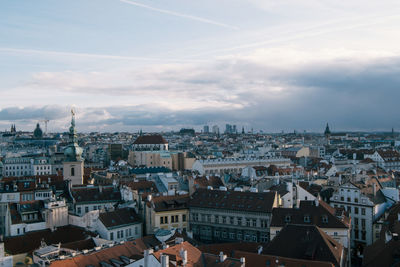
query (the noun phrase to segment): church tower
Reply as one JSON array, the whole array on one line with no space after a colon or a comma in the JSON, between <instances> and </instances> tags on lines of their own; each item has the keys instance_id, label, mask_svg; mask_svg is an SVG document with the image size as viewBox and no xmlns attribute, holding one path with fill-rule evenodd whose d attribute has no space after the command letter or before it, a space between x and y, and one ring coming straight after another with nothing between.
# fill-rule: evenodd
<instances>
[{"instance_id":1,"label":"church tower","mask_svg":"<svg viewBox=\"0 0 400 267\"><path fill-rule=\"evenodd\" d=\"M330 131L328 123L327 122L326 128L324 133L326 140L328 146L330 143L330 141L331 131Z\"/></svg>"},{"instance_id":2,"label":"church tower","mask_svg":"<svg viewBox=\"0 0 400 267\"><path fill-rule=\"evenodd\" d=\"M77 136L75 128L75 111L71 110L72 117L71 121L71 125L69 129L69 143L67 147L64 151L64 156L65 156L63 164L63 172L64 180L70 180L72 185L78 185L83 184L84 165L84 161L82 157L83 149L78 145L77 140Z\"/></svg>"}]
</instances>

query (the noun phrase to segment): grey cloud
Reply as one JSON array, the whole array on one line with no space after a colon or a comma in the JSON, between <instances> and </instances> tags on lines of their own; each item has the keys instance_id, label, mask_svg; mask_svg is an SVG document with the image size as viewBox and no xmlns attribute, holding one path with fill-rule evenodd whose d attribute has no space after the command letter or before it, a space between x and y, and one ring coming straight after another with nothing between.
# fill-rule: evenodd
<instances>
[{"instance_id":1,"label":"grey cloud","mask_svg":"<svg viewBox=\"0 0 400 267\"><path fill-rule=\"evenodd\" d=\"M52 106L34 107L25 107L21 108L17 107L12 107L4 108L0 110L0 120L24 121L31 120L40 120L47 119L52 120L64 118L66 115L66 109L59 106L51 105Z\"/></svg>"}]
</instances>

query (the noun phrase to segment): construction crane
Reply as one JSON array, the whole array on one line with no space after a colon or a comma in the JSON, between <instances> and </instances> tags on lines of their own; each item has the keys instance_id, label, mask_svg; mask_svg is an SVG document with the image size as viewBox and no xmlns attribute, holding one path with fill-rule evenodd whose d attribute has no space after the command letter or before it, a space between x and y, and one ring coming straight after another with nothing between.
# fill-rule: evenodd
<instances>
[{"instance_id":1,"label":"construction crane","mask_svg":"<svg viewBox=\"0 0 400 267\"><path fill-rule=\"evenodd\" d=\"M42 120L40 121L45 123L45 134L47 134L47 125L49 121L48 119L44 119L46 120Z\"/></svg>"}]
</instances>

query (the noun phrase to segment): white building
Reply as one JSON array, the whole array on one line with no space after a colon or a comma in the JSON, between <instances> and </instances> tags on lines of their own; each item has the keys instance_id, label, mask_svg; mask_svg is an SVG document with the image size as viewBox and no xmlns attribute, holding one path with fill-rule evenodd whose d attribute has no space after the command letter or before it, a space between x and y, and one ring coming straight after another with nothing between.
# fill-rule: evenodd
<instances>
[{"instance_id":1,"label":"white building","mask_svg":"<svg viewBox=\"0 0 400 267\"><path fill-rule=\"evenodd\" d=\"M290 159L277 157L275 158L266 158L231 158L219 159L196 160L192 166L192 170L197 171L202 175L213 175L218 174L223 175L225 172L241 174L244 168L250 166L268 166L272 164L278 166L289 166L291 162Z\"/></svg>"},{"instance_id":2,"label":"white building","mask_svg":"<svg viewBox=\"0 0 400 267\"><path fill-rule=\"evenodd\" d=\"M372 244L373 240L373 222L382 215L391 204L390 200L389 203L382 191L377 189L376 185L372 187L361 189L353 183L345 183L338 187L331 197L331 206L336 208L341 207L347 210L352 220L352 235L351 233L352 246L362 245L363 246Z\"/></svg>"},{"instance_id":3,"label":"white building","mask_svg":"<svg viewBox=\"0 0 400 267\"><path fill-rule=\"evenodd\" d=\"M100 213L96 229L102 238L112 241L121 241L130 240L136 239L142 237L142 224L137 215L134 209L130 208L124 208L109 212Z\"/></svg>"}]
</instances>

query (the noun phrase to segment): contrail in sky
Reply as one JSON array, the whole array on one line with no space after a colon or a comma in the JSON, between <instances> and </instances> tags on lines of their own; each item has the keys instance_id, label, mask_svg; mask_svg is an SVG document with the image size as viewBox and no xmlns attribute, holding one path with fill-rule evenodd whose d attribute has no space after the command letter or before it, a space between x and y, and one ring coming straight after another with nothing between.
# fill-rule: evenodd
<instances>
[{"instance_id":1,"label":"contrail in sky","mask_svg":"<svg viewBox=\"0 0 400 267\"><path fill-rule=\"evenodd\" d=\"M188 19L201 22L218 26L235 30L236 30L240 29L237 27L222 23L211 20L204 18L185 14L179 13L173 11L157 8L140 3L132 1L126 0L120 0L120 2L126 3L132 5L144 8L158 12L174 16Z\"/></svg>"}]
</instances>

